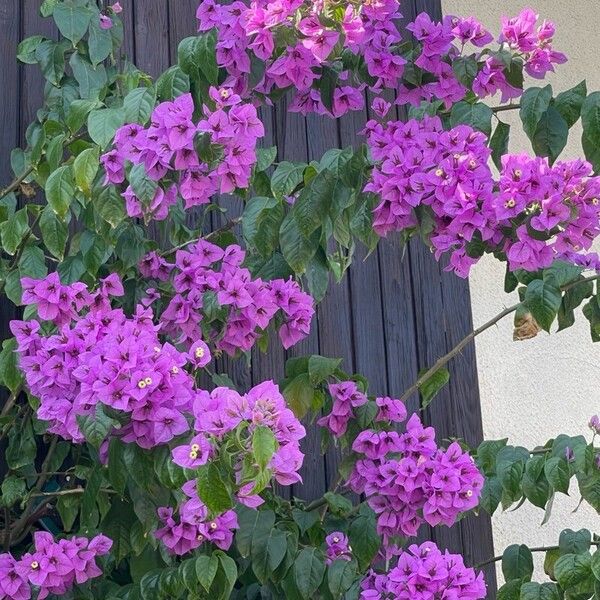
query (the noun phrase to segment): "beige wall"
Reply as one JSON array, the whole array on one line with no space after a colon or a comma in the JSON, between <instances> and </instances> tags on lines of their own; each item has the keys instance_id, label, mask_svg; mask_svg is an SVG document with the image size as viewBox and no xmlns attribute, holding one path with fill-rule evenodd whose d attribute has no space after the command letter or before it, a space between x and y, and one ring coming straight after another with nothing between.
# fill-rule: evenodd
<instances>
[{"instance_id":1,"label":"beige wall","mask_svg":"<svg viewBox=\"0 0 600 600\"><path fill-rule=\"evenodd\" d=\"M592 413L600 413L600 344L592 344L585 319L579 311L575 327L557 334L540 334L534 341L512 342L512 322L509 318L477 338L476 347L482 400L485 436L493 440L509 436L511 443L532 447L560 433L588 435L587 422ZM554 46L568 55L570 62L559 67L546 83L551 83L556 93L587 79L588 91L600 90L600 0L532 0L525 2L518 0L491 1L443 0L444 14L475 15L494 35L498 34L501 15L514 16L524 7L531 7L544 18L554 21L558 27ZM574 486L569 497L561 495L556 498L550 523L542 527L543 511L527 505L515 512L499 513L494 517L495 543L497 552L512 543L544 544L556 543L558 532L567 526L575 529L586 527L600 532L600 518L587 506L573 513L578 501L578 494ZM515 302L517 298L502 293L504 267L492 259L484 259L474 269L470 280L474 322L476 326L488 320L505 307ZM563 155L569 157L580 156L580 129L576 128L570 134L569 143ZM530 145L523 133L511 136L510 152L531 151ZM503 113L502 118L514 125L513 132L517 132L520 124L518 113ZM529 80L528 85L541 85Z\"/></svg>"}]
</instances>

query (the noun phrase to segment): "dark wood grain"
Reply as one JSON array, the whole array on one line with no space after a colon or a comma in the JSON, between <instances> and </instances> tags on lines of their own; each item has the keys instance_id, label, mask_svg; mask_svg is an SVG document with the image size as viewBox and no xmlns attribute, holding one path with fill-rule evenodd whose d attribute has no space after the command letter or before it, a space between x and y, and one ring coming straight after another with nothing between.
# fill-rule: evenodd
<instances>
[{"instance_id":1,"label":"dark wood grain","mask_svg":"<svg viewBox=\"0 0 600 600\"><path fill-rule=\"evenodd\" d=\"M472 328L468 283L444 271L418 239L404 247L397 236L389 236L364 262L364 249L358 249L347 277L338 285L332 285L324 301L319 305L310 337L287 353L282 349L277 336L272 334L267 354L252 350L251 365L222 358L215 369L230 372L242 391L265 379L281 380L286 357L317 353L342 358L345 370L368 376L373 394L399 396L415 379L419 370L429 366ZM0 163L0 187L11 178L9 149L24 142L24 131L43 101L43 82L36 67L17 67L14 54L19 40L29 35L40 34L57 37L51 20L39 17L39 0L1 0L0 5L0 80L3 90L0 106L2 159ZM132 59L139 68L155 77L176 60L178 41L195 33L197 0L128 0L124 6L125 45L123 55ZM260 108L266 131L263 146L278 145L278 160L307 161L320 158L328 148L356 145L362 141L356 134L364 125L369 107L336 121L314 115L307 118L287 112L285 99L276 108ZM435 425L440 438L458 435L474 446L483 438L474 346L470 346L450 364L451 382L422 416L427 424ZM432 537L440 546L463 552L469 565L493 555L490 518L468 518L454 528L424 528L420 537ZM320 496L336 478L339 454L331 448L323 458L320 451L320 434L317 427L307 424L308 435L303 446L307 457L302 471L305 485L281 490L288 498L292 494L308 499ZM423 10L440 19L440 0L407 0L401 4L404 24ZM6 322L15 314L9 302L3 304L0 330L4 338L7 334ZM217 198L237 215L244 206L239 199ZM490 589L489 598L495 598L495 575L492 567L486 575ZM214 227L222 223L222 216L214 214L208 224ZM418 398L412 397L407 405L411 411L418 407ZM406 113L401 109L396 113L402 118Z\"/></svg>"}]
</instances>

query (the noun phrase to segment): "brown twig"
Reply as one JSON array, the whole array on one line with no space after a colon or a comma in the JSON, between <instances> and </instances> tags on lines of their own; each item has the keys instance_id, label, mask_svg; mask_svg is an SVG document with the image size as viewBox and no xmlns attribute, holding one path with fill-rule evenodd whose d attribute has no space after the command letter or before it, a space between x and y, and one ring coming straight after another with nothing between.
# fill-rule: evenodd
<instances>
[{"instance_id":1,"label":"brown twig","mask_svg":"<svg viewBox=\"0 0 600 600\"><path fill-rule=\"evenodd\" d=\"M206 235L195 238L173 247L168 250L161 253L162 258L168 256L185 247L201 240L210 241L220 234L230 230L240 223L242 219L239 217L230 220L221 227Z\"/></svg>"},{"instance_id":2,"label":"brown twig","mask_svg":"<svg viewBox=\"0 0 600 600\"><path fill-rule=\"evenodd\" d=\"M503 555L499 555L478 564L473 568L480 569L486 566L502 560ZM557 546L544 546L529 548L530 552L544 552L556 550L560 549L560 547L556 545ZM590 542L592 546L600 546L600 542L594 541Z\"/></svg>"},{"instance_id":3,"label":"brown twig","mask_svg":"<svg viewBox=\"0 0 600 600\"><path fill-rule=\"evenodd\" d=\"M487 322L467 335L453 348L448 353L437 360L436 363L417 379L415 383L411 386L401 395L400 400L404 402L409 399L412 394L418 391L428 380L466 347L476 337L496 324L506 316L515 312L522 303L518 303L503 310ZM566 291L580 284L595 281L600 279L600 275L595 275L571 283L561 287L561 291Z\"/></svg>"}]
</instances>

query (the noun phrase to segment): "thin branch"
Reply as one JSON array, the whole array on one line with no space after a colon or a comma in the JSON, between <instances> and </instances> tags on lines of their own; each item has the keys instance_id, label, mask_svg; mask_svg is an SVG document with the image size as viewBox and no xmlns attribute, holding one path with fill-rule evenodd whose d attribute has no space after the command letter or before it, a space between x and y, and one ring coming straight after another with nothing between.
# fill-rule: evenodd
<instances>
[{"instance_id":1,"label":"thin branch","mask_svg":"<svg viewBox=\"0 0 600 600\"><path fill-rule=\"evenodd\" d=\"M173 247L165 252L161 253L161 257L167 257L175 252L201 240L209 241L221 234L233 228L241 222L241 216L230 220L221 227L206 235L195 238Z\"/></svg>"},{"instance_id":2,"label":"thin branch","mask_svg":"<svg viewBox=\"0 0 600 600\"><path fill-rule=\"evenodd\" d=\"M493 107L491 107L492 112L495 113L512 110L516 110L521 108L521 105L518 103L514 104L510 104Z\"/></svg>"},{"instance_id":3,"label":"thin branch","mask_svg":"<svg viewBox=\"0 0 600 600\"><path fill-rule=\"evenodd\" d=\"M14 406L20 394L23 389L23 384L19 384L15 390L11 393L3 407L0 413L0 417L6 416Z\"/></svg>"},{"instance_id":4,"label":"thin branch","mask_svg":"<svg viewBox=\"0 0 600 600\"><path fill-rule=\"evenodd\" d=\"M50 497L48 498L57 497L71 495L83 494L85 492L85 488L77 488L69 489L50 492L41 492L35 493L30 495L30 498L45 497ZM118 494L118 492L114 490L107 488L99 489L99 493Z\"/></svg>"},{"instance_id":5,"label":"thin branch","mask_svg":"<svg viewBox=\"0 0 600 600\"><path fill-rule=\"evenodd\" d=\"M29 168L25 170L22 174L17 177L5 188L0 192L0 199L2 199L9 194L17 189L30 174L34 171L34 167L30 166Z\"/></svg>"},{"instance_id":6,"label":"thin branch","mask_svg":"<svg viewBox=\"0 0 600 600\"><path fill-rule=\"evenodd\" d=\"M486 566L502 560L503 555L499 555L485 561L476 565L474 568L478 570ZM530 552L546 552L560 549L560 547L556 545L557 546L544 546L529 548ZM600 542L596 541L592 541L590 545L598 547L600 546Z\"/></svg>"},{"instance_id":7,"label":"thin branch","mask_svg":"<svg viewBox=\"0 0 600 600\"><path fill-rule=\"evenodd\" d=\"M18 176L6 187L0 191L0 200L2 199L10 193L16 190L24 181L30 175L34 172L36 166L31 165L22 173ZM63 147L68 146L77 140L85 136L88 132L83 132L78 134L73 135L66 139L63 143Z\"/></svg>"},{"instance_id":8,"label":"thin branch","mask_svg":"<svg viewBox=\"0 0 600 600\"><path fill-rule=\"evenodd\" d=\"M428 381L432 376L444 366L477 336L496 324L506 316L516 311L521 302L505 309L483 325L471 332L465 337L449 352L438 360L434 365L418 378L416 382L401 395L400 400L404 402L414 393L418 391L424 383Z\"/></svg>"},{"instance_id":9,"label":"thin branch","mask_svg":"<svg viewBox=\"0 0 600 600\"><path fill-rule=\"evenodd\" d=\"M445 355L438 359L436 363L417 379L417 381L401 395L400 400L404 402L409 399L411 395L419 390L428 380L466 347L474 338L493 326L505 317L515 312L522 303L518 303L503 310L487 322L467 335L451 350ZM566 291L580 284L595 281L600 279L600 275L595 275L571 283L561 287L561 291Z\"/></svg>"}]
</instances>

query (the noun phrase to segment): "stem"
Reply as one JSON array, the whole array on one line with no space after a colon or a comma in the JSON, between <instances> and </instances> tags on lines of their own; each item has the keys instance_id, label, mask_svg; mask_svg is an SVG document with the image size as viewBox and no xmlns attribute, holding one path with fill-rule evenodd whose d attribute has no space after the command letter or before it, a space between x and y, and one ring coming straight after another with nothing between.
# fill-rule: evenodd
<instances>
[{"instance_id":1,"label":"stem","mask_svg":"<svg viewBox=\"0 0 600 600\"><path fill-rule=\"evenodd\" d=\"M23 385L19 383L19 385L10 395L2 409L0 413L0 417L6 416L14 406L20 394L23 389Z\"/></svg>"},{"instance_id":2,"label":"stem","mask_svg":"<svg viewBox=\"0 0 600 600\"><path fill-rule=\"evenodd\" d=\"M29 168L25 170L22 174L15 178L7 187L0 191L0 199L2 199L10 193L17 189L30 174L34 171L34 167L30 166Z\"/></svg>"},{"instance_id":3,"label":"stem","mask_svg":"<svg viewBox=\"0 0 600 600\"><path fill-rule=\"evenodd\" d=\"M456 346L445 355L438 359L436 363L422 375L418 378L416 382L401 395L400 400L404 402L409 399L411 395L419 390L425 382L426 382L455 356L461 352L474 338L496 324L506 316L515 312L522 303L518 303L503 310L490 320L464 337ZM580 284L595 281L600 279L600 275L595 275L575 281L559 288L564 292Z\"/></svg>"},{"instance_id":4,"label":"stem","mask_svg":"<svg viewBox=\"0 0 600 600\"><path fill-rule=\"evenodd\" d=\"M36 166L31 165L22 173L18 176L5 188L0 191L0 200L2 199L10 193L16 190L30 174L34 172ZM79 134L73 135L66 139L63 144L63 147L67 146L86 135L84 132Z\"/></svg>"},{"instance_id":5,"label":"stem","mask_svg":"<svg viewBox=\"0 0 600 600\"><path fill-rule=\"evenodd\" d=\"M178 250L182 249L189 245L202 240L210 241L220 234L229 230L233 228L241 222L241 216L230 220L221 227L210 233L204 236L200 236L200 237L189 240L170 249L160 254L163 258L174 253Z\"/></svg>"},{"instance_id":6,"label":"stem","mask_svg":"<svg viewBox=\"0 0 600 600\"><path fill-rule=\"evenodd\" d=\"M478 564L473 568L480 569L485 566L489 565L502 560L503 555L499 555ZM555 546L544 546L529 548L530 552L544 552L556 550L561 548L557 545ZM600 542L596 541L592 541L591 545L596 547L600 546Z\"/></svg>"},{"instance_id":7,"label":"stem","mask_svg":"<svg viewBox=\"0 0 600 600\"><path fill-rule=\"evenodd\" d=\"M497 315L480 327L472 331L457 344L452 350L442 357L429 369L421 376L417 380L413 385L404 392L400 398L403 403L414 393L438 371L444 366L477 336L496 324L506 316L516 311L521 302L505 309Z\"/></svg>"},{"instance_id":8,"label":"stem","mask_svg":"<svg viewBox=\"0 0 600 600\"><path fill-rule=\"evenodd\" d=\"M35 493L30 495L30 498L43 497L54 497L65 496L69 495L82 494L85 492L85 488L75 488L69 489L56 491L52 492L41 492ZM107 489L100 489L99 492L101 493L114 494L119 494L114 490L110 489L106 488Z\"/></svg>"},{"instance_id":9,"label":"stem","mask_svg":"<svg viewBox=\"0 0 600 600\"><path fill-rule=\"evenodd\" d=\"M493 107L491 107L492 112L496 113L506 111L512 110L516 110L521 108L521 105L518 103L514 104L511 104Z\"/></svg>"},{"instance_id":10,"label":"stem","mask_svg":"<svg viewBox=\"0 0 600 600\"><path fill-rule=\"evenodd\" d=\"M8 270L5 277L0 283L0 293L2 293L5 287L8 275L14 271L15 271L18 266L19 261L21 257L25 247L29 239L33 233L33 229L37 226L41 218L41 211L40 211L29 228L28 232L24 236L18 246L14 256L10 262Z\"/></svg>"}]
</instances>

